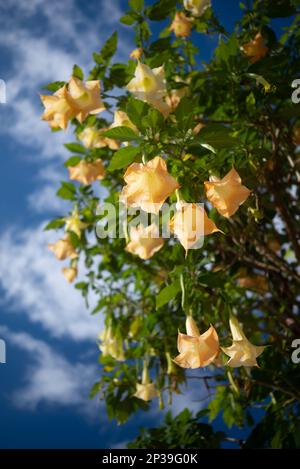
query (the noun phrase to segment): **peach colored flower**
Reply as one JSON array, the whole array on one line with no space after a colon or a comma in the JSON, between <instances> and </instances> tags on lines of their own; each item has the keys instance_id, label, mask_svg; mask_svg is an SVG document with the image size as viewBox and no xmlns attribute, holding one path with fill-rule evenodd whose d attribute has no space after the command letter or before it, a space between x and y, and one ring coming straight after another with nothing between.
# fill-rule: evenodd
<instances>
[{"instance_id":1,"label":"peach colored flower","mask_svg":"<svg viewBox=\"0 0 300 469\"><path fill-rule=\"evenodd\" d=\"M71 180L75 180L85 185L88 185L97 180L103 179L105 175L105 170L102 161L99 159L93 162L88 162L82 159L77 165L68 168L69 172L69 176Z\"/></svg>"},{"instance_id":2,"label":"peach colored flower","mask_svg":"<svg viewBox=\"0 0 300 469\"><path fill-rule=\"evenodd\" d=\"M178 37L188 37L191 33L192 28L193 24L193 19L189 18L182 12L176 12L175 16L171 25L169 29L174 32L175 36Z\"/></svg>"},{"instance_id":3,"label":"peach colored flower","mask_svg":"<svg viewBox=\"0 0 300 469\"><path fill-rule=\"evenodd\" d=\"M57 128L66 129L69 121L72 118L76 115L76 109L70 105L67 99L67 85L64 85L52 95L40 95L40 98L45 108L45 110L42 116L42 120L48 121L50 128Z\"/></svg>"},{"instance_id":4,"label":"peach colored flower","mask_svg":"<svg viewBox=\"0 0 300 469\"><path fill-rule=\"evenodd\" d=\"M133 50L131 51L133 52L131 52L129 57L133 59L140 60L142 56L143 52L143 49L141 48L137 48Z\"/></svg>"},{"instance_id":5,"label":"peach colored flower","mask_svg":"<svg viewBox=\"0 0 300 469\"><path fill-rule=\"evenodd\" d=\"M79 79L72 76L68 84L68 92L66 97L71 107L76 110L76 118L81 124L86 118L90 114L97 114L105 110L105 107L101 99L100 90L100 81L96 80L88 81L84 82Z\"/></svg>"},{"instance_id":6,"label":"peach colored flower","mask_svg":"<svg viewBox=\"0 0 300 469\"><path fill-rule=\"evenodd\" d=\"M181 99L185 96L186 96L189 91L189 88L187 87L183 87L179 89L177 89L171 90L171 91L167 97L166 99L166 103L169 107L171 112L175 110L179 104Z\"/></svg>"},{"instance_id":7,"label":"peach colored flower","mask_svg":"<svg viewBox=\"0 0 300 469\"><path fill-rule=\"evenodd\" d=\"M130 253L138 255L141 259L146 260L150 258L158 251L163 247L164 241L162 238L159 238L159 231L157 225L154 223L146 227L140 224L138 227L132 227L130 230L130 241L125 249Z\"/></svg>"},{"instance_id":8,"label":"peach colored flower","mask_svg":"<svg viewBox=\"0 0 300 469\"><path fill-rule=\"evenodd\" d=\"M208 366L216 359L220 351L218 335L217 335L216 331L212 325L210 327L205 333L201 334L194 320L191 316L188 316L186 320L186 330L187 334L178 333L178 339L177 346L179 354L173 361L182 368L196 368Z\"/></svg>"},{"instance_id":9,"label":"peach colored flower","mask_svg":"<svg viewBox=\"0 0 300 469\"><path fill-rule=\"evenodd\" d=\"M129 83L128 82L127 89L138 99L147 102L159 110L163 115L167 116L169 113L169 108L165 101L167 94L164 66L152 69L145 64L143 64L138 61L135 72L135 75Z\"/></svg>"},{"instance_id":10,"label":"peach colored flower","mask_svg":"<svg viewBox=\"0 0 300 469\"><path fill-rule=\"evenodd\" d=\"M65 229L67 232L70 231L74 232L79 238L81 235L81 231L87 227L87 224L81 221L79 213L77 209L74 209L71 215L70 216L65 218Z\"/></svg>"},{"instance_id":11,"label":"peach colored flower","mask_svg":"<svg viewBox=\"0 0 300 469\"><path fill-rule=\"evenodd\" d=\"M230 357L230 358L226 364L227 365L233 368L243 366L258 366L256 358L261 355L266 347L267 346L256 346L249 342L242 330L238 321L235 316L231 315L230 320L230 327L233 339L233 344L229 347L221 347L223 352Z\"/></svg>"},{"instance_id":12,"label":"peach colored flower","mask_svg":"<svg viewBox=\"0 0 300 469\"><path fill-rule=\"evenodd\" d=\"M103 136L104 132L109 129L106 128L98 129L95 127L86 127L78 136L79 140L82 141L86 148L101 148L108 147L113 150L117 150L120 146L116 140Z\"/></svg>"},{"instance_id":13,"label":"peach colored flower","mask_svg":"<svg viewBox=\"0 0 300 469\"><path fill-rule=\"evenodd\" d=\"M131 122L128 116L124 111L119 110L114 112L114 120L110 127L111 128L122 126L128 127L132 129L134 132L138 132L138 130L136 126Z\"/></svg>"},{"instance_id":14,"label":"peach colored flower","mask_svg":"<svg viewBox=\"0 0 300 469\"><path fill-rule=\"evenodd\" d=\"M62 272L66 280L70 283L72 283L77 277L78 271L77 267L66 267L62 269Z\"/></svg>"},{"instance_id":15,"label":"peach colored flower","mask_svg":"<svg viewBox=\"0 0 300 469\"><path fill-rule=\"evenodd\" d=\"M121 198L127 206L133 206L138 207L147 212L157 214L167 197L171 195L179 186L176 180L168 173L166 163L162 158L157 156L145 164L134 163L130 165L125 174L124 179L127 185L122 190Z\"/></svg>"},{"instance_id":16,"label":"peach colored flower","mask_svg":"<svg viewBox=\"0 0 300 469\"><path fill-rule=\"evenodd\" d=\"M183 201L179 201L176 205L177 210L174 216L170 222L170 226L171 230L179 240L187 252L191 248L195 249L202 246L203 237L216 232L220 231L211 219L209 219L204 208L202 205L191 203L187 203Z\"/></svg>"},{"instance_id":17,"label":"peach colored flower","mask_svg":"<svg viewBox=\"0 0 300 469\"><path fill-rule=\"evenodd\" d=\"M64 260L69 257L72 258L76 258L78 255L68 236L67 236L63 239L59 239L56 243L52 243L48 244L48 248L53 252L58 260Z\"/></svg>"},{"instance_id":18,"label":"peach colored flower","mask_svg":"<svg viewBox=\"0 0 300 469\"><path fill-rule=\"evenodd\" d=\"M264 43L264 39L261 33L257 33L254 39L252 40L248 43L244 44L241 48L251 63L255 63L263 58L267 55L268 51L268 47L266 47Z\"/></svg>"},{"instance_id":19,"label":"peach colored flower","mask_svg":"<svg viewBox=\"0 0 300 469\"><path fill-rule=\"evenodd\" d=\"M231 217L246 200L251 192L248 188L242 185L240 176L233 167L222 180L216 177L211 177L209 181L204 182L207 198L218 211L222 215L225 217Z\"/></svg>"},{"instance_id":20,"label":"peach colored flower","mask_svg":"<svg viewBox=\"0 0 300 469\"><path fill-rule=\"evenodd\" d=\"M211 0L184 0L184 8L192 14L193 16L198 17L202 16L205 11L211 4Z\"/></svg>"},{"instance_id":21,"label":"peach colored flower","mask_svg":"<svg viewBox=\"0 0 300 469\"><path fill-rule=\"evenodd\" d=\"M110 356L119 361L124 361L125 358L122 341L120 340L113 334L111 326L107 326L109 327L105 327L103 331L99 336L100 341L99 348L103 356Z\"/></svg>"},{"instance_id":22,"label":"peach colored flower","mask_svg":"<svg viewBox=\"0 0 300 469\"><path fill-rule=\"evenodd\" d=\"M145 363L144 366L142 378L142 382L141 384L137 383L136 387L136 391L134 395L136 397L145 401L148 401L159 396L158 390L157 389L155 383L151 382L149 374L147 365Z\"/></svg>"}]
</instances>

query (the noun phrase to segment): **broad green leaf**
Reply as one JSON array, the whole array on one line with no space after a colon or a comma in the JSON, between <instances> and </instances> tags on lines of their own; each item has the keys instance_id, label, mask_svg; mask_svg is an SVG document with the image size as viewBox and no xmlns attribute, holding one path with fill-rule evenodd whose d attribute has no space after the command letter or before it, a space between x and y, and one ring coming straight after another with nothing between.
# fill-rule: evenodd
<instances>
[{"instance_id":1,"label":"broad green leaf","mask_svg":"<svg viewBox=\"0 0 300 469\"><path fill-rule=\"evenodd\" d=\"M135 132L130 128L125 126L118 126L120 127L115 127L106 131L103 135L110 138L119 140L124 141L140 140L139 139L139 138Z\"/></svg>"},{"instance_id":2,"label":"broad green leaf","mask_svg":"<svg viewBox=\"0 0 300 469\"><path fill-rule=\"evenodd\" d=\"M231 135L233 129L217 124L211 124L213 125L208 125L202 129L197 138L198 141L202 144L209 144L212 148L216 149L229 148L237 145L240 143L239 140Z\"/></svg>"},{"instance_id":3,"label":"broad green leaf","mask_svg":"<svg viewBox=\"0 0 300 469\"><path fill-rule=\"evenodd\" d=\"M85 79L84 78L84 74L82 70L79 66L75 64L73 68L72 75L73 76L81 80Z\"/></svg>"},{"instance_id":4,"label":"broad green leaf","mask_svg":"<svg viewBox=\"0 0 300 469\"><path fill-rule=\"evenodd\" d=\"M141 12L143 8L144 4L144 0L129 0L129 6L134 10L138 12Z\"/></svg>"},{"instance_id":5,"label":"broad green leaf","mask_svg":"<svg viewBox=\"0 0 300 469\"><path fill-rule=\"evenodd\" d=\"M111 171L118 169L122 169L122 168L126 167L134 161L136 157L140 152L140 148L138 147L129 146L122 148L114 153L108 169Z\"/></svg>"},{"instance_id":6,"label":"broad green leaf","mask_svg":"<svg viewBox=\"0 0 300 469\"><path fill-rule=\"evenodd\" d=\"M103 47L101 51L101 55L104 60L107 61L111 59L111 58L115 53L117 48L118 36L117 32L114 32L111 36L106 42Z\"/></svg>"},{"instance_id":7,"label":"broad green leaf","mask_svg":"<svg viewBox=\"0 0 300 469\"><path fill-rule=\"evenodd\" d=\"M62 181L61 186L56 193L57 196L63 199L68 200L76 200L75 193L76 195L76 190L75 186L71 183L67 182L63 182Z\"/></svg>"},{"instance_id":8,"label":"broad green leaf","mask_svg":"<svg viewBox=\"0 0 300 469\"><path fill-rule=\"evenodd\" d=\"M181 288L179 280L178 280L167 286L162 290L160 292L157 296L156 299L156 309L158 309L167 303L175 297L181 290Z\"/></svg>"},{"instance_id":9,"label":"broad green leaf","mask_svg":"<svg viewBox=\"0 0 300 469\"><path fill-rule=\"evenodd\" d=\"M51 221L44 227L44 231L52 230L61 228L62 227L65 225L65 221L64 218L57 218Z\"/></svg>"},{"instance_id":10,"label":"broad green leaf","mask_svg":"<svg viewBox=\"0 0 300 469\"><path fill-rule=\"evenodd\" d=\"M86 148L82 145L78 143L74 142L75 143L68 143L63 145L70 151L75 153L86 154Z\"/></svg>"},{"instance_id":11,"label":"broad green leaf","mask_svg":"<svg viewBox=\"0 0 300 469\"><path fill-rule=\"evenodd\" d=\"M126 110L126 112L130 120L139 128L141 128L141 126L142 118L145 117L150 109L150 106L146 103L140 100L132 98L130 98L127 105Z\"/></svg>"},{"instance_id":12,"label":"broad green leaf","mask_svg":"<svg viewBox=\"0 0 300 469\"><path fill-rule=\"evenodd\" d=\"M41 88L49 91L54 92L58 91L58 89L62 88L65 84L67 82L61 81L57 81L50 83L47 85L43 86L43 88Z\"/></svg>"},{"instance_id":13,"label":"broad green leaf","mask_svg":"<svg viewBox=\"0 0 300 469\"><path fill-rule=\"evenodd\" d=\"M75 166L81 161L81 157L77 156L73 156L69 158L64 164L65 167L70 167Z\"/></svg>"}]
</instances>

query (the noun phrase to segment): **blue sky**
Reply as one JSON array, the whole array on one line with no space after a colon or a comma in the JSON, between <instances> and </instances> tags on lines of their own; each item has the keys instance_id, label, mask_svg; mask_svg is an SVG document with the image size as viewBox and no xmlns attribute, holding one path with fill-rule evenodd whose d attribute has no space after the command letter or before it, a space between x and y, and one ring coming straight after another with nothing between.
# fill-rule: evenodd
<instances>
[{"instance_id":1,"label":"blue sky","mask_svg":"<svg viewBox=\"0 0 300 469\"><path fill-rule=\"evenodd\" d=\"M62 143L73 140L69 132L51 133L46 123L40 120L41 108L38 95L42 86L52 81L68 79L75 62L87 72L92 65L92 52L99 49L113 30L118 30L120 37L120 47L115 61L127 60L129 52L135 47L130 29L119 24L118 19L125 12L127 2L119 0L63 0L7 0L0 3L0 76L7 84L7 104L0 104L1 179L0 192L0 338L5 339L7 347L7 364L0 364L0 448L55 448L64 447L95 448L120 447L137 434L139 427L158 424L161 418L155 404L149 413L136 415L125 425L119 426L107 419L103 405L88 399L90 388L99 375L97 337L102 327L102 318L98 315L90 316L78 291L64 281L60 272L61 266L47 249L47 243L56 239L55 232L44 232L43 227L49 218L67 213L68 205L54 196L59 184L66 175L62 164L67 154ZM213 0L213 8L229 29L239 13L237 0ZM202 391L196 384L189 394L176 399L172 409L174 414L186 406L199 410ZM201 43L201 59L207 59L216 43L216 38L202 38Z\"/></svg>"}]
</instances>

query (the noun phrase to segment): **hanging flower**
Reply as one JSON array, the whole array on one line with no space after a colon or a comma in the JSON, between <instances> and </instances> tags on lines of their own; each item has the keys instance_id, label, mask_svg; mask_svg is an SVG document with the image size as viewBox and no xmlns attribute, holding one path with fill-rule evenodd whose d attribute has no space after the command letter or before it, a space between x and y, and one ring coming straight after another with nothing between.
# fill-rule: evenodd
<instances>
[{"instance_id":1,"label":"hanging flower","mask_svg":"<svg viewBox=\"0 0 300 469\"><path fill-rule=\"evenodd\" d=\"M122 126L128 127L132 129L134 132L138 132L138 130L136 126L131 122L128 116L124 111L119 110L114 112L114 120L110 127L111 128Z\"/></svg>"},{"instance_id":2,"label":"hanging flower","mask_svg":"<svg viewBox=\"0 0 300 469\"><path fill-rule=\"evenodd\" d=\"M100 341L99 348L103 356L110 356L119 361L124 361L125 358L122 341L115 336L112 331L112 327L110 326L104 328L102 333L99 337Z\"/></svg>"},{"instance_id":3,"label":"hanging flower","mask_svg":"<svg viewBox=\"0 0 300 469\"><path fill-rule=\"evenodd\" d=\"M167 93L164 66L152 69L145 64L138 62L136 68L134 78L128 83L127 88L137 99L147 102L156 108L166 116L169 114L169 108L164 100L165 100Z\"/></svg>"},{"instance_id":4,"label":"hanging flower","mask_svg":"<svg viewBox=\"0 0 300 469\"><path fill-rule=\"evenodd\" d=\"M179 201L176 205L177 210L174 216L170 222L170 228L187 252L191 248L195 249L201 247L204 236L220 231L211 219L209 219L203 206L195 203L187 203L183 201Z\"/></svg>"},{"instance_id":5,"label":"hanging flower","mask_svg":"<svg viewBox=\"0 0 300 469\"><path fill-rule=\"evenodd\" d=\"M184 8L192 14L193 16L198 17L202 16L206 9L211 6L211 0L184 0Z\"/></svg>"},{"instance_id":6,"label":"hanging flower","mask_svg":"<svg viewBox=\"0 0 300 469\"><path fill-rule=\"evenodd\" d=\"M97 180L103 179L105 175L105 170L102 161L99 159L90 163L82 159L76 166L68 167L70 179L78 181L84 185L88 185Z\"/></svg>"},{"instance_id":7,"label":"hanging flower","mask_svg":"<svg viewBox=\"0 0 300 469\"><path fill-rule=\"evenodd\" d=\"M76 118L81 124L86 118L90 114L97 114L105 110L105 107L101 99L100 92L100 81L96 80L88 81L84 82L79 79L75 77L71 77L68 86L67 100L72 108L76 109Z\"/></svg>"},{"instance_id":8,"label":"hanging flower","mask_svg":"<svg viewBox=\"0 0 300 469\"><path fill-rule=\"evenodd\" d=\"M93 148L101 148L108 147L113 150L119 149L119 144L116 140L106 137L103 135L107 128L98 129L95 127L86 127L78 136L79 140L81 140L85 146L85 147L90 149Z\"/></svg>"},{"instance_id":9,"label":"hanging flower","mask_svg":"<svg viewBox=\"0 0 300 469\"><path fill-rule=\"evenodd\" d=\"M157 225L154 223L146 227L140 224L138 227L132 227L130 231L130 241L125 249L130 253L138 255L141 259L146 260L150 258L158 251L163 247L164 241L162 238L159 238L159 231Z\"/></svg>"},{"instance_id":10,"label":"hanging flower","mask_svg":"<svg viewBox=\"0 0 300 469\"><path fill-rule=\"evenodd\" d=\"M233 368L243 366L258 366L256 359L262 354L266 346L256 346L249 342L242 330L238 321L235 316L231 315L229 323L230 325L230 329L232 334L233 342L230 347L221 347L224 353L230 357L230 358L226 364L227 365Z\"/></svg>"},{"instance_id":11,"label":"hanging flower","mask_svg":"<svg viewBox=\"0 0 300 469\"><path fill-rule=\"evenodd\" d=\"M81 235L81 231L87 227L87 224L81 221L79 214L78 209L74 209L70 217L65 218L65 229L67 232L70 231L74 232L79 238Z\"/></svg>"},{"instance_id":12,"label":"hanging flower","mask_svg":"<svg viewBox=\"0 0 300 469\"><path fill-rule=\"evenodd\" d=\"M216 359L220 351L218 335L217 335L216 331L212 325L210 327L205 333L201 334L192 316L188 316L186 320L186 330L187 334L178 333L178 339L177 346L179 354L173 361L182 368L196 368L208 366Z\"/></svg>"},{"instance_id":13,"label":"hanging flower","mask_svg":"<svg viewBox=\"0 0 300 469\"><path fill-rule=\"evenodd\" d=\"M68 236L67 235L64 239L60 239L55 243L48 244L48 248L53 252L58 260L64 260L69 257L72 258L76 258L78 255Z\"/></svg>"},{"instance_id":14,"label":"hanging flower","mask_svg":"<svg viewBox=\"0 0 300 469\"><path fill-rule=\"evenodd\" d=\"M252 40L248 43L244 44L241 48L251 63L255 63L263 58L267 55L268 51L268 47L266 47L264 43L264 39L261 33L257 33L254 39Z\"/></svg>"},{"instance_id":15,"label":"hanging flower","mask_svg":"<svg viewBox=\"0 0 300 469\"><path fill-rule=\"evenodd\" d=\"M176 12L174 19L169 29L174 32L175 36L178 37L188 37L191 33L193 23L192 19L187 17L183 12Z\"/></svg>"},{"instance_id":16,"label":"hanging flower","mask_svg":"<svg viewBox=\"0 0 300 469\"><path fill-rule=\"evenodd\" d=\"M66 280L70 283L72 283L77 277L78 271L77 267L73 266L75 267L66 267L62 269L62 272Z\"/></svg>"},{"instance_id":17,"label":"hanging flower","mask_svg":"<svg viewBox=\"0 0 300 469\"><path fill-rule=\"evenodd\" d=\"M179 186L176 180L168 173L166 163L162 158L157 156L145 164L134 163L130 165L125 174L124 179L127 185L122 189L121 199L129 206L136 206L147 212L157 214L167 197L171 195Z\"/></svg>"},{"instance_id":18,"label":"hanging flower","mask_svg":"<svg viewBox=\"0 0 300 469\"><path fill-rule=\"evenodd\" d=\"M40 98L45 108L45 110L42 116L42 120L48 121L50 128L57 128L66 129L68 124L69 120L75 116L77 111L73 106L71 106L67 98L67 85L64 85L52 95L40 95Z\"/></svg>"},{"instance_id":19,"label":"hanging flower","mask_svg":"<svg viewBox=\"0 0 300 469\"><path fill-rule=\"evenodd\" d=\"M170 112L172 112L176 109L180 102L183 97L186 96L189 91L189 90L188 86L177 89L171 90L171 91L167 97L166 100L166 102L170 109Z\"/></svg>"},{"instance_id":20,"label":"hanging flower","mask_svg":"<svg viewBox=\"0 0 300 469\"><path fill-rule=\"evenodd\" d=\"M251 192L248 188L242 185L240 176L233 167L222 180L214 176L209 179L211 180L204 183L207 198L218 211L222 215L225 217L231 217L246 200Z\"/></svg>"},{"instance_id":21,"label":"hanging flower","mask_svg":"<svg viewBox=\"0 0 300 469\"><path fill-rule=\"evenodd\" d=\"M141 384L137 383L136 387L136 391L134 395L136 397L145 401L149 401L159 396L159 393L156 387L155 383L151 382L149 374L148 367L146 363L144 363L144 366L142 378L142 382Z\"/></svg>"},{"instance_id":22,"label":"hanging flower","mask_svg":"<svg viewBox=\"0 0 300 469\"><path fill-rule=\"evenodd\" d=\"M143 52L143 49L141 48L137 48L135 49L131 52L129 57L133 59L140 60L142 56Z\"/></svg>"}]
</instances>

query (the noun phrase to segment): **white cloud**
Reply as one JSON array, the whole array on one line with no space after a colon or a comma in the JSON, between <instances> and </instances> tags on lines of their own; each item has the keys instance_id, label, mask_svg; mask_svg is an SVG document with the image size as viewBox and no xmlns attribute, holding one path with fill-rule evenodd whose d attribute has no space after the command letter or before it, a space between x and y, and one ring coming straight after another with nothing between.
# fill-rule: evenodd
<instances>
[{"instance_id":1,"label":"white cloud","mask_svg":"<svg viewBox=\"0 0 300 469\"><path fill-rule=\"evenodd\" d=\"M78 362L71 362L58 353L45 342L34 338L30 334L15 332L1 325L0 330L1 336L5 338L6 342L9 347L17 347L29 355L23 362L28 364L23 379L22 388L14 390L12 395L10 396L14 404L18 407L29 409L34 409L40 404L53 404L67 406L74 406L81 412L90 414L95 413L95 402L89 401L88 395L91 387L97 378L97 370L96 366Z\"/></svg>"},{"instance_id":2,"label":"white cloud","mask_svg":"<svg viewBox=\"0 0 300 469\"><path fill-rule=\"evenodd\" d=\"M0 284L4 291L4 301L11 311L16 311L25 313L30 321L40 324L55 337L61 337L65 336L77 341L91 339L95 341L98 334L102 327L102 319L99 315L91 316L86 307L79 291L75 290L73 285L67 283L61 273L61 268L64 263L59 262L47 248L47 243L58 238L52 233L43 232L43 225L36 228L13 233L11 230L3 234L0 238L1 273Z\"/></svg>"}]
</instances>

